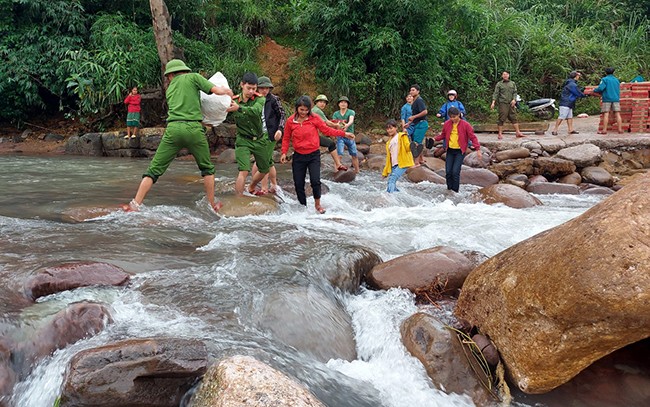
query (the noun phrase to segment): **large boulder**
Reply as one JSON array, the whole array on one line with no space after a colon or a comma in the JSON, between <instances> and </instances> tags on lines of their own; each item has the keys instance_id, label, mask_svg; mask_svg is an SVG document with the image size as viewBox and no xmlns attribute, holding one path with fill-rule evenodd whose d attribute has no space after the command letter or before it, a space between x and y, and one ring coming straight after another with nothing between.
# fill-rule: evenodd
<instances>
[{"instance_id":1,"label":"large boulder","mask_svg":"<svg viewBox=\"0 0 650 407\"><path fill-rule=\"evenodd\" d=\"M497 175L500 179L504 179L508 176L512 174L519 174L532 175L534 172L533 166L534 162L534 159L529 157L529 158L510 160L490 165L488 169Z\"/></svg>"},{"instance_id":2,"label":"large boulder","mask_svg":"<svg viewBox=\"0 0 650 407\"><path fill-rule=\"evenodd\" d=\"M523 189L517 186L509 184L495 184L483 188L478 191L478 195L480 200L487 204L494 204L501 203L513 208L525 208L542 205L541 201Z\"/></svg>"},{"instance_id":3,"label":"large boulder","mask_svg":"<svg viewBox=\"0 0 650 407\"><path fill-rule=\"evenodd\" d=\"M377 265L383 262L378 254L371 250L360 246L352 245L341 245L334 251L329 251L318 258L319 265L315 265L319 269L324 268L319 264L326 264L331 265L321 271L323 277L327 279L331 285L343 291L355 294L358 290L364 277Z\"/></svg>"},{"instance_id":4,"label":"large boulder","mask_svg":"<svg viewBox=\"0 0 650 407\"><path fill-rule=\"evenodd\" d=\"M92 406L101 407L134 406L161 407L175 407L179 405L182 397L191 387L198 377L206 372L208 364L208 355L206 347L201 341L190 339L160 338L148 338L146 339L132 339L82 351L74 356L70 362L64 381L61 399L61 406L72 407Z\"/></svg>"},{"instance_id":5,"label":"large boulder","mask_svg":"<svg viewBox=\"0 0 650 407\"><path fill-rule=\"evenodd\" d=\"M412 167L407 170L406 177L412 182L417 183L425 181L436 184L446 184L445 178L437 174L427 167L425 166L418 166L416 167Z\"/></svg>"},{"instance_id":6,"label":"large boulder","mask_svg":"<svg viewBox=\"0 0 650 407\"><path fill-rule=\"evenodd\" d=\"M232 217L239 217L251 215L259 215L271 213L275 213L279 211L279 205L271 193L267 196L258 197L240 196L233 195L220 197L223 204L223 207L219 210L219 214L222 215Z\"/></svg>"},{"instance_id":7,"label":"large boulder","mask_svg":"<svg viewBox=\"0 0 650 407\"><path fill-rule=\"evenodd\" d=\"M567 184L578 185L582 182L582 178L580 174L576 172L569 174L559 178L556 182Z\"/></svg>"},{"instance_id":8,"label":"large boulder","mask_svg":"<svg viewBox=\"0 0 650 407\"><path fill-rule=\"evenodd\" d=\"M475 269L465 281L455 313L476 326L494 341L506 365L509 378L523 391L529 393L543 393L565 383L596 360L620 348L650 336L650 194L650 175L646 175L606 199L580 216L555 228L539 234L496 255Z\"/></svg>"},{"instance_id":9,"label":"large boulder","mask_svg":"<svg viewBox=\"0 0 650 407\"><path fill-rule=\"evenodd\" d=\"M73 136L69 137L65 145L65 153L74 155L97 156L104 156L101 133L88 133L81 136Z\"/></svg>"},{"instance_id":10,"label":"large boulder","mask_svg":"<svg viewBox=\"0 0 650 407\"><path fill-rule=\"evenodd\" d=\"M279 371L249 356L233 356L210 367L197 391L192 398L191 403L192 407L252 407L275 406L310 407L325 407L322 403L303 385Z\"/></svg>"},{"instance_id":11,"label":"large boulder","mask_svg":"<svg viewBox=\"0 0 650 407\"><path fill-rule=\"evenodd\" d=\"M331 177L332 181L339 183L349 183L355 180L357 175L355 171L351 169L350 169L346 171L337 171L333 173Z\"/></svg>"},{"instance_id":12,"label":"large boulder","mask_svg":"<svg viewBox=\"0 0 650 407\"><path fill-rule=\"evenodd\" d=\"M512 159L526 158L530 156L530 152L527 148L521 147L500 151L494 154L495 160L499 162Z\"/></svg>"},{"instance_id":13,"label":"large boulder","mask_svg":"<svg viewBox=\"0 0 650 407\"><path fill-rule=\"evenodd\" d=\"M461 287L465 279L474 266L473 262L460 252L450 247L438 246L429 249L407 254L375 266L366 277L368 284L377 289L387 289L395 287L406 288L413 291L426 288L433 285L442 292L450 293Z\"/></svg>"},{"instance_id":14,"label":"large boulder","mask_svg":"<svg viewBox=\"0 0 650 407\"><path fill-rule=\"evenodd\" d=\"M561 149L555 156L555 157L571 161L579 168L582 168L598 164L600 162L602 153L598 146L588 143L587 143Z\"/></svg>"},{"instance_id":15,"label":"large boulder","mask_svg":"<svg viewBox=\"0 0 650 407\"><path fill-rule=\"evenodd\" d=\"M580 194L580 189L575 185L559 183L541 182L531 182L526 188L527 191L534 194L559 194L576 195Z\"/></svg>"},{"instance_id":16,"label":"large boulder","mask_svg":"<svg viewBox=\"0 0 650 407\"><path fill-rule=\"evenodd\" d=\"M533 163L535 175L542 175L548 178L556 178L573 173L576 169L576 165L571 161L553 157L538 157Z\"/></svg>"},{"instance_id":17,"label":"large boulder","mask_svg":"<svg viewBox=\"0 0 650 407\"><path fill-rule=\"evenodd\" d=\"M256 324L262 329L271 333L273 337L286 345L290 346L324 363L333 358L338 359L352 360L356 359L356 345L350 318L343 307L334 296L329 295L313 286L303 287L288 287L266 296L260 312L256 314Z\"/></svg>"},{"instance_id":18,"label":"large boulder","mask_svg":"<svg viewBox=\"0 0 650 407\"><path fill-rule=\"evenodd\" d=\"M463 349L463 345L459 341L455 332L432 316L424 313L416 313L403 322L401 329L402 341L409 352L423 364L428 375L436 387L440 388L448 393L468 394L477 406L486 406L492 397L483 387L480 380L470 365Z\"/></svg>"},{"instance_id":19,"label":"large boulder","mask_svg":"<svg viewBox=\"0 0 650 407\"><path fill-rule=\"evenodd\" d=\"M120 286L126 284L130 279L130 275L119 267L107 263L95 262L80 262L76 263L67 263L45 268L25 283L25 291L28 296L33 299L63 291L89 286Z\"/></svg>"},{"instance_id":20,"label":"large boulder","mask_svg":"<svg viewBox=\"0 0 650 407\"><path fill-rule=\"evenodd\" d=\"M614 183L614 179L610 173L604 169L600 167L587 167L582 170L581 174L583 182L608 187L612 187Z\"/></svg>"},{"instance_id":21,"label":"large boulder","mask_svg":"<svg viewBox=\"0 0 650 407\"><path fill-rule=\"evenodd\" d=\"M492 172L486 169L480 168L476 168L466 167L462 168L460 176L460 182L463 184L467 184L474 185L482 187L495 184L499 182L499 177Z\"/></svg>"},{"instance_id":22,"label":"large boulder","mask_svg":"<svg viewBox=\"0 0 650 407\"><path fill-rule=\"evenodd\" d=\"M365 164L369 169L374 170L382 171L385 166L386 161L386 157L385 156L377 155L373 155L373 156L368 158L365 162Z\"/></svg>"}]
</instances>

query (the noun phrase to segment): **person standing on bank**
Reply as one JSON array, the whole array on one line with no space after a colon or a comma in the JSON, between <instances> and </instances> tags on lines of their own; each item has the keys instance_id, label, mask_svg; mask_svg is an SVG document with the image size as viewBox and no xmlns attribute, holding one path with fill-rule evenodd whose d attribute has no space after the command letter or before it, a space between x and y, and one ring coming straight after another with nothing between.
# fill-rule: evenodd
<instances>
[{"instance_id":1,"label":"person standing on bank","mask_svg":"<svg viewBox=\"0 0 650 407\"><path fill-rule=\"evenodd\" d=\"M559 104L559 113L552 135L558 135L558 129L563 120L567 120L568 134L578 134L578 131L573 130L573 111L577 99L587 97L578 87L577 82L581 78L581 73L573 70L569 75L568 79L564 82Z\"/></svg>"},{"instance_id":2,"label":"person standing on bank","mask_svg":"<svg viewBox=\"0 0 650 407\"><path fill-rule=\"evenodd\" d=\"M399 192L396 186L397 180L411 167L415 165L410 148L410 141L406 132L398 132L397 127L397 122L391 118L386 124L386 131L389 138L386 144L386 163L381 175L388 178L387 193Z\"/></svg>"},{"instance_id":3,"label":"person standing on bank","mask_svg":"<svg viewBox=\"0 0 650 407\"><path fill-rule=\"evenodd\" d=\"M340 160L340 156L338 155L336 143L335 141L319 132L320 147L326 147L332 158L337 171L347 171L348 167L342 164ZM319 94L314 101L315 104L312 109L312 113L318 115L330 128L340 129L339 125L327 119L327 118L323 110L328 103L327 95Z\"/></svg>"},{"instance_id":4,"label":"person standing on bank","mask_svg":"<svg viewBox=\"0 0 650 407\"><path fill-rule=\"evenodd\" d=\"M472 127L467 121L461 119L459 110L455 107L451 107L448 112L450 119L444 123L441 134L435 137L436 142L445 139L446 153L446 166L445 164L447 189L452 191L459 192L460 182L460 175L463 162L468 146L469 141L471 141L476 150L479 161L482 160L482 153L480 149L480 145Z\"/></svg>"},{"instance_id":5,"label":"person standing on bank","mask_svg":"<svg viewBox=\"0 0 650 407\"><path fill-rule=\"evenodd\" d=\"M272 152L269 147L271 142L264 128L262 119L266 102L266 98L257 93L258 78L254 73L248 72L243 75L240 85L241 94L235 97L228 112L232 112L236 125L235 156L239 172L236 180L235 189L238 196L243 196L247 176L251 170L251 153L254 157L259 171L253 175L247 191L252 195L264 195L262 191L255 190L257 185L269 171L273 165Z\"/></svg>"},{"instance_id":6,"label":"person standing on bank","mask_svg":"<svg viewBox=\"0 0 650 407\"><path fill-rule=\"evenodd\" d=\"M126 139L130 138L134 138L137 136L137 132L140 125L141 103L141 96L138 92L138 87L134 86L131 90L129 94L125 99L124 102L127 106L127 116L126 120L127 128L127 134L123 137Z\"/></svg>"},{"instance_id":7,"label":"person standing on bank","mask_svg":"<svg viewBox=\"0 0 650 407\"><path fill-rule=\"evenodd\" d=\"M342 124L342 128L345 132L354 133L354 128L355 114L354 110L349 109L349 99L345 96L340 96L338 102L339 110L333 113L333 119ZM359 173L360 169L357 155L358 153L356 143L354 138L342 137L338 137L336 142L337 144L337 152L340 157L342 157L344 153L344 146L346 146L351 157L352 163L355 173Z\"/></svg>"},{"instance_id":8,"label":"person standing on bank","mask_svg":"<svg viewBox=\"0 0 650 407\"><path fill-rule=\"evenodd\" d=\"M413 98L412 109L412 114L408 119L406 126L407 130L413 127L409 134L411 134L413 142L418 144L422 144L429 126L428 124L427 117L428 112L427 107L420 95L420 86L416 84L413 84L410 89L410 94ZM418 157L414 157L416 164L424 164L424 160L423 153L420 153Z\"/></svg>"},{"instance_id":9,"label":"person standing on bank","mask_svg":"<svg viewBox=\"0 0 650 407\"><path fill-rule=\"evenodd\" d=\"M616 119L618 127L618 133L623 134L622 125L622 120L620 112L620 82L613 74L616 69L609 67L604 70L606 75L606 76L602 78L599 86L594 89L592 93L598 93L602 95L601 113L603 114L603 131L598 131L597 134L607 134L607 130L609 121L609 112L611 111L615 112Z\"/></svg>"},{"instance_id":10,"label":"person standing on bank","mask_svg":"<svg viewBox=\"0 0 650 407\"><path fill-rule=\"evenodd\" d=\"M502 80L497 83L494 90L490 109L494 109L496 104L498 107L498 118L497 122L498 130L498 138L499 140L503 139L503 125L506 120L510 121L515 129L516 133L516 137L524 137L519 128L516 113L516 99L517 91L516 84L510 80L510 75L508 71L504 71L502 74Z\"/></svg>"},{"instance_id":11,"label":"person standing on bank","mask_svg":"<svg viewBox=\"0 0 650 407\"><path fill-rule=\"evenodd\" d=\"M205 134L205 129L201 123L203 116L201 110L200 91L210 94L225 95L233 96L232 91L225 87L214 85L201 75L190 70L182 60L172 59L166 64L165 75L169 82L169 86L166 92L166 99L168 107L167 127L154 156L147 170L144 174L136 194L129 204L122 207L128 211L137 211L151 188L158 178L163 174L174 159L180 149L187 148L194 158L202 174L207 199L212 209L216 212L222 207L221 202L215 202L214 192L215 188L214 181L215 168L210 159L209 147Z\"/></svg>"},{"instance_id":12,"label":"person standing on bank","mask_svg":"<svg viewBox=\"0 0 650 407\"><path fill-rule=\"evenodd\" d=\"M295 112L287 121L282 142L282 154L280 160L282 164L287 163L287 153L291 143L293 146L294 152L292 160L292 169L294 183L298 200L301 204L306 206L305 181L307 171L309 171L310 183L313 191L315 208L317 212L322 214L326 212L320 203L321 193L320 168L320 148L319 131L328 136L335 137L346 137L354 139L354 134L341 130L328 127L322 119L316 115L311 113L312 103L310 98L306 95L298 98L295 104Z\"/></svg>"},{"instance_id":13,"label":"person standing on bank","mask_svg":"<svg viewBox=\"0 0 650 407\"><path fill-rule=\"evenodd\" d=\"M272 93L273 85L270 78L264 76L258 77L258 92L265 97L265 104L262 117L263 121L263 129L268 134L270 142L268 148L272 159L276 144L281 138L284 130L286 118L284 109L279 97ZM271 165L269 172L261 181L261 193L275 192L277 188L277 174L275 166ZM253 177L258 170L257 163L254 163L251 173ZM269 186L269 179L270 181L270 189Z\"/></svg>"}]
</instances>

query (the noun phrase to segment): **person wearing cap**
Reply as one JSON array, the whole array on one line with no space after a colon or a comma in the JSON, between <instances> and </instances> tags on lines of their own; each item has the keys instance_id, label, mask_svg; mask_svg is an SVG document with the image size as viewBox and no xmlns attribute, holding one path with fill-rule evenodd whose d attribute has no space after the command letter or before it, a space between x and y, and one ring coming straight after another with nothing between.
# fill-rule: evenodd
<instances>
[{"instance_id":1,"label":"person wearing cap","mask_svg":"<svg viewBox=\"0 0 650 407\"><path fill-rule=\"evenodd\" d=\"M241 93L234 98L231 107L226 110L231 112L236 124L235 156L239 171L235 185L236 195L243 196L246 179L251 169L251 163L250 156L253 155L259 171L253 175L248 188L249 193L255 195L263 195L264 193L256 189L257 185L270 170L273 165L272 152L269 146L271 142L264 128L263 117L264 108L266 103L266 98L257 93L258 76L251 72L245 72L240 83Z\"/></svg>"},{"instance_id":2,"label":"person wearing cap","mask_svg":"<svg viewBox=\"0 0 650 407\"><path fill-rule=\"evenodd\" d=\"M457 98L457 93L454 89L447 91L447 100L442 106L436 116L443 119L443 121L449 120L449 116L448 111L450 107L456 107L460 112L462 118L464 118L466 112L463 104Z\"/></svg>"},{"instance_id":3,"label":"person wearing cap","mask_svg":"<svg viewBox=\"0 0 650 407\"><path fill-rule=\"evenodd\" d=\"M587 97L578 87L577 82L581 78L581 73L576 71L572 71L564 83L562 89L559 105L559 113L558 118L556 121L554 130L552 131L552 135L558 135L558 129L563 120L567 120L568 131L569 135L579 133L573 129L573 111L577 99Z\"/></svg>"},{"instance_id":4,"label":"person wearing cap","mask_svg":"<svg viewBox=\"0 0 650 407\"><path fill-rule=\"evenodd\" d=\"M354 110L349 109L349 99L345 96L339 96L338 103L339 110L333 113L333 118L341 127L345 132L354 133L354 124L355 114ZM337 152L339 156L343 156L345 147L346 146L351 157L352 163L355 173L359 173L360 169L357 155L358 153L356 143L354 138L342 137L337 137Z\"/></svg>"},{"instance_id":5,"label":"person wearing cap","mask_svg":"<svg viewBox=\"0 0 650 407\"><path fill-rule=\"evenodd\" d=\"M332 158L337 171L347 171L348 167L342 164L337 151L336 142L319 131L319 135L320 147L326 147ZM328 103L328 99L326 95L322 94L319 94L314 101L314 105L312 109L312 113L318 115L330 128L340 129L339 125L329 120L323 111Z\"/></svg>"},{"instance_id":6,"label":"person wearing cap","mask_svg":"<svg viewBox=\"0 0 650 407\"><path fill-rule=\"evenodd\" d=\"M448 113L450 117L443 125L441 133L435 137L436 141L444 140L444 145L446 150L445 163L446 179L447 189L455 192L459 192L460 182L460 175L465 154L466 154L470 140L476 148L477 159L482 160L482 153L480 149L480 144L475 134L472 126L467 121L461 120L459 108L451 107Z\"/></svg>"},{"instance_id":7,"label":"person wearing cap","mask_svg":"<svg viewBox=\"0 0 650 407\"><path fill-rule=\"evenodd\" d=\"M593 91L593 93L602 95L601 111L602 115L602 123L604 123L604 127L602 131L598 131L597 134L607 134L607 130L609 119L609 112L614 111L617 122L619 135L623 133L622 126L622 120L620 112L620 80L614 76L615 69L612 67L607 67L605 71L606 76L602 78L599 85Z\"/></svg>"},{"instance_id":8,"label":"person wearing cap","mask_svg":"<svg viewBox=\"0 0 650 407\"><path fill-rule=\"evenodd\" d=\"M172 59L167 63L164 74L169 81L169 85L166 92L166 99L168 107L167 126L160 143L152 160L140 183L139 187L135 196L128 205L123 205L123 209L130 211L135 211L139 209L152 186L163 174L182 148L187 148L194 158L201 172L203 179L207 200L214 211L218 211L222 206L221 202L215 202L214 192L215 188L214 179L215 168L210 159L210 150L205 134L205 129L201 123L203 116L201 110L200 91L221 95L233 95L232 91L226 87L214 85L200 74L192 72L181 59Z\"/></svg>"},{"instance_id":9,"label":"person wearing cap","mask_svg":"<svg viewBox=\"0 0 650 407\"><path fill-rule=\"evenodd\" d=\"M490 107L493 110L498 104L498 117L497 121L498 133L498 138L500 141L503 137L503 125L506 120L510 121L515 129L516 133L516 137L524 137L519 128L516 113L516 101L517 91L516 84L510 79L510 75L508 71L502 71L502 80L497 83L494 90Z\"/></svg>"},{"instance_id":10,"label":"person wearing cap","mask_svg":"<svg viewBox=\"0 0 650 407\"><path fill-rule=\"evenodd\" d=\"M412 115L409 117L406 125L407 129L413 127L411 134L413 142L418 144L422 144L429 126L428 124L427 117L428 112L427 107L420 94L420 86L416 84L411 85L409 93L413 97L412 110ZM421 153L416 157L414 157L416 164L420 165L425 163L423 153Z\"/></svg>"},{"instance_id":11,"label":"person wearing cap","mask_svg":"<svg viewBox=\"0 0 650 407\"><path fill-rule=\"evenodd\" d=\"M273 85L269 77L264 76L258 77L258 92L265 97L265 104L262 118L264 131L268 134L270 142L269 147L272 159L276 144L281 138L284 130L286 119L285 112L279 97L272 93ZM261 192L264 194L270 191L275 192L277 188L277 173L274 165L271 165L268 174L264 176L261 182ZM258 170L257 163L254 163L251 173L254 175ZM269 190L269 179L271 184Z\"/></svg>"}]
</instances>

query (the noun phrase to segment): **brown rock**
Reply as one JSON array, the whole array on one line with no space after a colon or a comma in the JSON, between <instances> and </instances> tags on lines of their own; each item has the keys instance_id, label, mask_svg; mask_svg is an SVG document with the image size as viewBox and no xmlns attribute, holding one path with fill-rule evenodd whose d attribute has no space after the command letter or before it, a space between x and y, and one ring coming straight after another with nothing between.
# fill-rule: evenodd
<instances>
[{"instance_id":1,"label":"brown rock","mask_svg":"<svg viewBox=\"0 0 650 407\"><path fill-rule=\"evenodd\" d=\"M511 380L526 393L543 393L565 383L593 362L617 349L650 336L650 215L649 174L603 201L580 216L555 228L537 235L494 256L473 271L464 284L456 310L457 316L468 320L494 341L505 363ZM530 256L542 252L545 256Z\"/></svg>"},{"instance_id":2,"label":"brown rock","mask_svg":"<svg viewBox=\"0 0 650 407\"><path fill-rule=\"evenodd\" d=\"M494 164L489 166L488 169L493 172L501 179L503 179L512 174L519 174L532 175L534 172L533 166L534 160L533 158L524 158L526 159L508 160L500 163Z\"/></svg>"},{"instance_id":3,"label":"brown rock","mask_svg":"<svg viewBox=\"0 0 650 407\"><path fill-rule=\"evenodd\" d=\"M576 166L573 162L559 158L549 157L540 157L535 159L533 164L534 168L534 175L542 175L548 178L555 179L555 178L570 174L576 171Z\"/></svg>"},{"instance_id":4,"label":"brown rock","mask_svg":"<svg viewBox=\"0 0 650 407\"><path fill-rule=\"evenodd\" d=\"M332 179L334 182L341 183L349 183L355 180L356 179L356 175L355 171L350 168L349 170L345 171L338 171L333 174Z\"/></svg>"},{"instance_id":5,"label":"brown rock","mask_svg":"<svg viewBox=\"0 0 650 407\"><path fill-rule=\"evenodd\" d=\"M556 182L567 184L579 185L582 182L582 178L579 173L575 172L572 173L559 178Z\"/></svg>"},{"instance_id":6,"label":"brown rock","mask_svg":"<svg viewBox=\"0 0 650 407\"><path fill-rule=\"evenodd\" d=\"M124 270L118 267L107 263L85 262L78 263L67 263L47 268L39 273L28 281L25 285L26 294L33 299L63 291L69 290L81 287L102 285L109 286L118 286L126 284L131 277Z\"/></svg>"},{"instance_id":7,"label":"brown rock","mask_svg":"<svg viewBox=\"0 0 650 407\"><path fill-rule=\"evenodd\" d=\"M419 166L407 169L406 177L412 182L417 183L421 182L426 181L436 184L446 184L445 178L437 174L430 169L424 166Z\"/></svg>"},{"instance_id":8,"label":"brown rock","mask_svg":"<svg viewBox=\"0 0 650 407\"><path fill-rule=\"evenodd\" d=\"M425 162L427 167L434 171L434 172L441 169L445 169L445 160L439 158L433 157L425 157Z\"/></svg>"},{"instance_id":9,"label":"brown rock","mask_svg":"<svg viewBox=\"0 0 650 407\"><path fill-rule=\"evenodd\" d=\"M386 161L386 157L384 156L380 156L376 155L369 158L365 162L366 165L369 169L374 170L382 171L385 165Z\"/></svg>"},{"instance_id":10,"label":"brown rock","mask_svg":"<svg viewBox=\"0 0 650 407\"><path fill-rule=\"evenodd\" d=\"M417 313L405 320L400 329L403 343L408 351L423 364L428 375L436 386L449 393L468 394L478 406L488 405L491 397L484 388L465 357L462 347L456 335L443 324L433 317L424 313Z\"/></svg>"},{"instance_id":11,"label":"brown rock","mask_svg":"<svg viewBox=\"0 0 650 407\"><path fill-rule=\"evenodd\" d=\"M480 200L487 204L491 204L502 203L510 207L517 208L526 208L538 205L542 205L541 201L526 191L514 185L508 184L496 184L480 189L478 192Z\"/></svg>"},{"instance_id":12,"label":"brown rock","mask_svg":"<svg viewBox=\"0 0 650 407\"><path fill-rule=\"evenodd\" d=\"M65 377L61 400L63 406L75 407L90 406L103 407L126 406L175 407L179 405L182 397L192 385L196 378L204 374L207 368L208 356L205 344L197 340L157 338L132 339L82 351L72 358Z\"/></svg>"},{"instance_id":13,"label":"brown rock","mask_svg":"<svg viewBox=\"0 0 650 407\"><path fill-rule=\"evenodd\" d=\"M223 207L219 210L219 214L221 215L233 217L239 217L251 215L258 215L277 212L279 209L279 205L272 194L259 197L241 196L233 196L235 195L221 197L221 202L223 203Z\"/></svg>"},{"instance_id":14,"label":"brown rock","mask_svg":"<svg viewBox=\"0 0 650 407\"><path fill-rule=\"evenodd\" d=\"M526 189L528 192L536 194L561 194L576 195L580 194L580 189L575 185L565 184L559 183L539 182L535 182L528 185Z\"/></svg>"},{"instance_id":15,"label":"brown rock","mask_svg":"<svg viewBox=\"0 0 650 407\"><path fill-rule=\"evenodd\" d=\"M496 152L493 157L499 162L507 160L514 159L526 158L530 156L530 152L527 148L522 147Z\"/></svg>"},{"instance_id":16,"label":"brown rock","mask_svg":"<svg viewBox=\"0 0 650 407\"><path fill-rule=\"evenodd\" d=\"M583 182L608 187L612 187L614 183L614 180L611 174L604 169L600 167L585 167L581 173Z\"/></svg>"},{"instance_id":17,"label":"brown rock","mask_svg":"<svg viewBox=\"0 0 650 407\"><path fill-rule=\"evenodd\" d=\"M322 403L303 385L279 371L249 356L233 356L210 367L196 393L192 398L191 403L192 407L247 407L280 406L305 407L325 407Z\"/></svg>"},{"instance_id":18,"label":"brown rock","mask_svg":"<svg viewBox=\"0 0 650 407\"><path fill-rule=\"evenodd\" d=\"M373 268L366 278L369 284L378 289L388 289L394 287L400 287L409 289L413 291L420 288L426 288L432 285L437 285L443 292L451 292L461 287L466 277L473 267L473 262L464 255L452 248L444 246L438 246L433 248L404 255L386 262L379 264Z\"/></svg>"},{"instance_id":19,"label":"brown rock","mask_svg":"<svg viewBox=\"0 0 650 407\"><path fill-rule=\"evenodd\" d=\"M486 169L480 168L473 168L469 167L461 169L460 179L460 183L465 184L476 185L482 187L495 184L499 182L499 179L497 175Z\"/></svg>"},{"instance_id":20,"label":"brown rock","mask_svg":"<svg viewBox=\"0 0 650 407\"><path fill-rule=\"evenodd\" d=\"M548 179L541 175L534 175L529 178L529 183L537 183L548 182Z\"/></svg>"}]
</instances>

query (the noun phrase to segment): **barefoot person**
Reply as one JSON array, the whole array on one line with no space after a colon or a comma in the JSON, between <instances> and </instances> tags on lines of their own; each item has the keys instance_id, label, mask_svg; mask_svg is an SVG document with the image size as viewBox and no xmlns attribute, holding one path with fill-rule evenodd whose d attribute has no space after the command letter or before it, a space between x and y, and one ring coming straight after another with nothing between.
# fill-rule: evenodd
<instances>
[{"instance_id":1,"label":"barefoot person","mask_svg":"<svg viewBox=\"0 0 650 407\"><path fill-rule=\"evenodd\" d=\"M293 145L294 152L292 160L292 169L294 183L298 200L302 205L306 205L305 182L307 171L309 171L310 183L313 191L315 208L318 213L325 213L325 209L321 206L320 151L319 131L328 136L335 137L345 137L354 140L354 134L328 127L321 118L311 112L312 104L311 99L307 96L302 96L295 102L295 112L287 121L282 142L282 148L281 163L287 163L287 155L290 145Z\"/></svg>"},{"instance_id":2,"label":"barefoot person","mask_svg":"<svg viewBox=\"0 0 650 407\"><path fill-rule=\"evenodd\" d=\"M502 80L497 83L494 90L490 109L494 109L496 104L498 107L498 118L497 123L499 140L503 139L503 125L506 120L510 121L515 129L516 133L516 137L524 137L519 128L515 108L517 91L516 84L510 80L510 75L508 71L504 71L502 74Z\"/></svg>"},{"instance_id":3,"label":"barefoot person","mask_svg":"<svg viewBox=\"0 0 650 407\"><path fill-rule=\"evenodd\" d=\"M234 99L228 111L233 113L236 127L235 156L239 171L235 186L237 195L243 196L246 179L251 169L251 153L254 157L259 171L252 176L251 182L248 188L248 192L255 195L263 195L263 192L256 190L257 185L269 171L273 165L272 152L269 147L270 141L268 136L265 132L262 119L266 99L257 92L258 78L254 73L248 72L243 75L240 85L242 93Z\"/></svg>"},{"instance_id":4,"label":"barefoot person","mask_svg":"<svg viewBox=\"0 0 650 407\"><path fill-rule=\"evenodd\" d=\"M265 97L265 102L263 114L263 126L269 137L270 143L268 146L272 159L277 142L281 139L286 121L285 112L279 97L272 93L273 85L269 77L264 76L258 77L258 92ZM261 181L261 193L276 192L277 186L277 173L274 165L270 165L269 172ZM257 162L252 167L252 176L258 171Z\"/></svg>"},{"instance_id":5,"label":"barefoot person","mask_svg":"<svg viewBox=\"0 0 650 407\"><path fill-rule=\"evenodd\" d=\"M619 134L623 134L622 124L622 120L620 112L620 81L613 75L615 70L614 68L608 67L605 71L606 76L602 78L599 86L594 89L592 93L601 94L602 96L602 103L601 107L603 130L596 133L601 134L607 134L607 130L609 123L609 115L610 111L615 113Z\"/></svg>"},{"instance_id":6,"label":"barefoot person","mask_svg":"<svg viewBox=\"0 0 650 407\"><path fill-rule=\"evenodd\" d=\"M212 209L218 211L221 207L221 202L215 202L214 191L214 178L215 168L210 159L209 147L205 134L205 128L201 125L202 117L199 90L208 94L227 95L232 96L232 91L226 87L216 86L198 73L192 73L183 61L178 59L171 59L166 66L165 75L169 81L169 86L166 92L166 99L168 106L168 123L163 136L154 156L147 170L144 174L135 197L128 205L124 205L124 210L138 210L152 186L165 171L174 159L180 149L187 148L194 158L202 174L207 199Z\"/></svg>"},{"instance_id":7,"label":"barefoot person","mask_svg":"<svg viewBox=\"0 0 650 407\"><path fill-rule=\"evenodd\" d=\"M138 87L134 86L131 90L129 94L125 99L124 102L127 106L127 116L126 120L127 128L127 134L123 137L126 139L131 138L135 138L137 135L137 131L140 125L141 100L141 96L138 92Z\"/></svg>"},{"instance_id":8,"label":"barefoot person","mask_svg":"<svg viewBox=\"0 0 650 407\"><path fill-rule=\"evenodd\" d=\"M347 171L348 167L342 164L337 151L336 142L319 132L320 146L327 148L334 162L335 168L339 171ZM323 110L328 103L327 95L319 94L314 101L315 105L312 109L312 113L316 114L324 121L326 125L332 128L340 129L339 125L327 119L327 118Z\"/></svg>"},{"instance_id":9,"label":"barefoot person","mask_svg":"<svg viewBox=\"0 0 650 407\"><path fill-rule=\"evenodd\" d=\"M414 166L414 162L410 147L410 141L406 132L398 132L397 127L397 122L391 118L386 124L386 133L390 138L386 144L386 163L382 173L382 177L388 177L387 193L399 192L396 186L397 180L406 172L408 168Z\"/></svg>"}]
</instances>

